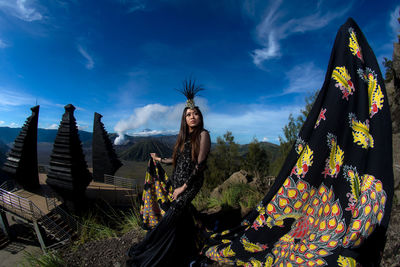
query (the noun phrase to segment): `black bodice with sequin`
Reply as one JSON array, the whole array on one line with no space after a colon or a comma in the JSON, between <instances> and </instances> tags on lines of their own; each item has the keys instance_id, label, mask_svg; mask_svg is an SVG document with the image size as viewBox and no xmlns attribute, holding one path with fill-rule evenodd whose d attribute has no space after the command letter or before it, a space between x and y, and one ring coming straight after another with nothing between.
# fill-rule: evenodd
<instances>
[{"instance_id":1,"label":"black bodice with sequin","mask_svg":"<svg viewBox=\"0 0 400 267\"><path fill-rule=\"evenodd\" d=\"M173 188L175 189L183 185L185 182L188 186L182 194L180 194L177 200L177 204L185 206L192 201L201 188L203 183L204 177L202 170L196 174L196 177L191 177L194 169L196 165L191 158L191 144L190 140L186 140L183 151L178 151L178 153L175 168L171 180ZM186 182L191 178L191 184Z\"/></svg>"}]
</instances>

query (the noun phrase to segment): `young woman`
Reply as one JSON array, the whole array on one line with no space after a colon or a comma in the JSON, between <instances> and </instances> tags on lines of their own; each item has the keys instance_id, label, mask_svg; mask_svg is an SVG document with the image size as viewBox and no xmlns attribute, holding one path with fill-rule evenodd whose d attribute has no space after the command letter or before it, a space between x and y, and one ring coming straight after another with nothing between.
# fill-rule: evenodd
<instances>
[{"instance_id":1,"label":"young woman","mask_svg":"<svg viewBox=\"0 0 400 267\"><path fill-rule=\"evenodd\" d=\"M196 257L197 252L194 222L190 210L190 203L199 191L203 183L203 172L206 165L206 161L210 148L210 137L208 131L203 128L203 117L201 111L194 103L193 99L197 92L203 90L191 81L185 81L183 92L188 99L182 115L180 131L174 149L172 158L167 159L158 157L155 153L150 153L153 160L165 163L171 163L175 166L171 179L172 185L174 189L172 198L173 200L170 207L156 227L150 231L142 242L132 247L128 252L130 258L127 262L127 266L189 266L190 261Z\"/></svg>"}]
</instances>

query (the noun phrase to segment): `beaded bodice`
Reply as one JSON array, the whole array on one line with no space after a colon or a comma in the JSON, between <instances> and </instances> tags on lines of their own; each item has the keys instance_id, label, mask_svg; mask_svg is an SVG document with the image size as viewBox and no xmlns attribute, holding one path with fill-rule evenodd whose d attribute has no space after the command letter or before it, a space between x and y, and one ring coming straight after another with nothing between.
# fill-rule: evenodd
<instances>
[{"instance_id":1,"label":"beaded bodice","mask_svg":"<svg viewBox=\"0 0 400 267\"><path fill-rule=\"evenodd\" d=\"M182 186L186 181L189 177L195 167L195 163L192 161L191 156L191 144L190 140L187 140L184 145L184 147L183 151L178 151L178 153L175 168L172 177L172 184L174 188L176 188Z\"/></svg>"}]
</instances>

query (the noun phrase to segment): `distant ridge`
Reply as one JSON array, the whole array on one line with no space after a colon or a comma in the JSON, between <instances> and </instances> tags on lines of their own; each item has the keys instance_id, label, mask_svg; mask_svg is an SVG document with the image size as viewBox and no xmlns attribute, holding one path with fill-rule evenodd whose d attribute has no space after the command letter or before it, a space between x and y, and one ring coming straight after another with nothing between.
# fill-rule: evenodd
<instances>
[{"instance_id":1,"label":"distant ridge","mask_svg":"<svg viewBox=\"0 0 400 267\"><path fill-rule=\"evenodd\" d=\"M149 153L154 152L164 157L170 157L178 135L163 135L141 136L133 136L125 135L126 144L113 146L121 160L146 161L150 158ZM39 164L47 164L53 147L53 143L57 134L57 130L51 129L44 129L38 128L38 158ZM92 161L92 132L79 131L80 140L81 139L86 161L90 168ZM15 139L22 128L0 127L0 141L7 145L12 145ZM261 147L268 151L272 160L275 158L279 151L279 146L275 144L267 142L260 142ZM239 145L239 151L241 156L247 155L248 149L248 144ZM115 133L109 133L110 141L114 142L118 135ZM211 149L215 148L215 143L211 143ZM7 151L10 147L6 147Z\"/></svg>"},{"instance_id":2,"label":"distant ridge","mask_svg":"<svg viewBox=\"0 0 400 267\"><path fill-rule=\"evenodd\" d=\"M6 144L8 144L13 143L15 139L18 135L21 130L21 128L0 127L0 141L2 141ZM38 142L46 142L53 143L57 134L57 129L48 129L38 128ZM82 142L82 143L91 142L92 140L92 133L84 131L79 131L80 138Z\"/></svg>"},{"instance_id":3,"label":"distant ridge","mask_svg":"<svg viewBox=\"0 0 400 267\"><path fill-rule=\"evenodd\" d=\"M157 154L162 157L172 157L172 148L164 143L158 140L152 139L148 139L146 140L142 140L136 143L120 153L120 158L124 160L142 161L146 161L150 158L149 154L153 152Z\"/></svg>"}]
</instances>

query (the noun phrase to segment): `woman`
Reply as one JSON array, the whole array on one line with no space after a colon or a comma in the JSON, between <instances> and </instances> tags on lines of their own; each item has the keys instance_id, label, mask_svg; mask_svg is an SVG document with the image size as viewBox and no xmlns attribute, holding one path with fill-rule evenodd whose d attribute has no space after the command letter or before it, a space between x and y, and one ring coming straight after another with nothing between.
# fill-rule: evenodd
<instances>
[{"instance_id":1,"label":"woman","mask_svg":"<svg viewBox=\"0 0 400 267\"><path fill-rule=\"evenodd\" d=\"M175 166L171 180L174 189L173 193L171 206L156 227L150 231L142 242L132 247L127 253L132 258L126 262L128 266L188 266L191 260L196 257L197 252L194 223L190 211L190 204L200 189L203 183L203 172L206 165L206 161L210 148L210 137L208 131L203 128L203 117L201 111L194 103L194 97L202 88L195 85L195 82L189 81L185 81L182 93L187 97L187 103L182 115L180 131L174 148L173 157L168 159L159 157L154 153L150 154L153 160L165 163L171 163Z\"/></svg>"}]
</instances>

